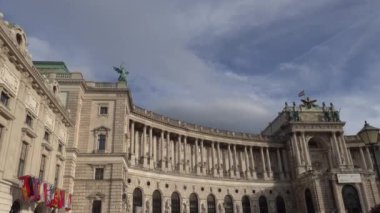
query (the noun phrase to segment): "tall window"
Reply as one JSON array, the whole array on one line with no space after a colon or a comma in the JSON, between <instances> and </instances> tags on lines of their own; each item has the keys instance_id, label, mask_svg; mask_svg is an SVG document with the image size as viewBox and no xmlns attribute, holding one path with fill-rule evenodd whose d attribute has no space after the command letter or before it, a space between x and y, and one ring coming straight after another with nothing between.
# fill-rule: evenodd
<instances>
[{"instance_id":1,"label":"tall window","mask_svg":"<svg viewBox=\"0 0 380 213\"><path fill-rule=\"evenodd\" d=\"M104 168L96 168L95 171L95 180L103 180L104 176Z\"/></svg>"},{"instance_id":2,"label":"tall window","mask_svg":"<svg viewBox=\"0 0 380 213\"><path fill-rule=\"evenodd\" d=\"M143 212L142 211L142 191L138 188L136 188L133 193L133 213Z\"/></svg>"},{"instance_id":3,"label":"tall window","mask_svg":"<svg viewBox=\"0 0 380 213\"><path fill-rule=\"evenodd\" d=\"M55 177L54 182L55 186L58 186L59 181L60 169L60 165L57 164L56 167L55 173Z\"/></svg>"},{"instance_id":4,"label":"tall window","mask_svg":"<svg viewBox=\"0 0 380 213\"><path fill-rule=\"evenodd\" d=\"M104 151L105 149L106 137L107 136L103 134L99 134L98 137L98 150L100 151Z\"/></svg>"},{"instance_id":5,"label":"tall window","mask_svg":"<svg viewBox=\"0 0 380 213\"><path fill-rule=\"evenodd\" d=\"M102 204L101 200L94 200L93 202L92 209L92 213L101 213Z\"/></svg>"},{"instance_id":6,"label":"tall window","mask_svg":"<svg viewBox=\"0 0 380 213\"><path fill-rule=\"evenodd\" d=\"M231 196L230 195L226 195L224 199L224 203L225 213L231 213L235 212L233 210L233 201Z\"/></svg>"},{"instance_id":7,"label":"tall window","mask_svg":"<svg viewBox=\"0 0 380 213\"><path fill-rule=\"evenodd\" d=\"M260 196L259 201L259 203L260 213L268 213L268 207L267 200L265 196Z\"/></svg>"},{"instance_id":8,"label":"tall window","mask_svg":"<svg viewBox=\"0 0 380 213\"><path fill-rule=\"evenodd\" d=\"M162 212L161 203L161 193L157 190L155 190L153 194L153 213L160 213Z\"/></svg>"},{"instance_id":9,"label":"tall window","mask_svg":"<svg viewBox=\"0 0 380 213\"><path fill-rule=\"evenodd\" d=\"M40 167L39 174L39 179L42 180L44 179L45 166L46 162L46 157L47 156L43 155L41 157Z\"/></svg>"},{"instance_id":10,"label":"tall window","mask_svg":"<svg viewBox=\"0 0 380 213\"><path fill-rule=\"evenodd\" d=\"M243 213L251 213L250 201L248 196L243 196L242 201L242 207Z\"/></svg>"},{"instance_id":11,"label":"tall window","mask_svg":"<svg viewBox=\"0 0 380 213\"><path fill-rule=\"evenodd\" d=\"M6 94L3 90L0 95L0 101L4 106L8 107L10 97L7 93Z\"/></svg>"},{"instance_id":12,"label":"tall window","mask_svg":"<svg viewBox=\"0 0 380 213\"><path fill-rule=\"evenodd\" d=\"M32 127L33 117L28 113L27 112L25 120L25 124L29 126L30 127Z\"/></svg>"},{"instance_id":13,"label":"tall window","mask_svg":"<svg viewBox=\"0 0 380 213\"><path fill-rule=\"evenodd\" d=\"M19 163L18 171L17 173L18 177L22 176L24 173L25 164L27 153L27 145L28 147L27 143L23 142L22 144L20 156Z\"/></svg>"},{"instance_id":14,"label":"tall window","mask_svg":"<svg viewBox=\"0 0 380 213\"><path fill-rule=\"evenodd\" d=\"M50 137L50 133L47 131L45 131L44 134L44 140L48 142L49 142Z\"/></svg>"},{"instance_id":15,"label":"tall window","mask_svg":"<svg viewBox=\"0 0 380 213\"><path fill-rule=\"evenodd\" d=\"M362 210L360 202L359 195L356 189L351 185L345 185L342 189L342 195L346 212L351 213L362 212Z\"/></svg>"},{"instance_id":16,"label":"tall window","mask_svg":"<svg viewBox=\"0 0 380 213\"><path fill-rule=\"evenodd\" d=\"M207 207L208 211L206 212L211 213L216 213L215 197L211 194L209 196L208 194L207 201Z\"/></svg>"},{"instance_id":17,"label":"tall window","mask_svg":"<svg viewBox=\"0 0 380 213\"><path fill-rule=\"evenodd\" d=\"M180 213L180 197L178 193L177 192L173 192L171 198L172 213Z\"/></svg>"},{"instance_id":18,"label":"tall window","mask_svg":"<svg viewBox=\"0 0 380 213\"><path fill-rule=\"evenodd\" d=\"M313 202L313 200L312 195L310 189L306 189L305 192L305 200L307 209L307 213L315 213Z\"/></svg>"},{"instance_id":19,"label":"tall window","mask_svg":"<svg viewBox=\"0 0 380 213\"><path fill-rule=\"evenodd\" d=\"M277 213L286 213L286 209L284 199L279 195L278 197L277 195L276 201Z\"/></svg>"},{"instance_id":20,"label":"tall window","mask_svg":"<svg viewBox=\"0 0 380 213\"><path fill-rule=\"evenodd\" d=\"M193 192L190 196L190 213L198 213L198 199L196 194L194 193Z\"/></svg>"}]
</instances>

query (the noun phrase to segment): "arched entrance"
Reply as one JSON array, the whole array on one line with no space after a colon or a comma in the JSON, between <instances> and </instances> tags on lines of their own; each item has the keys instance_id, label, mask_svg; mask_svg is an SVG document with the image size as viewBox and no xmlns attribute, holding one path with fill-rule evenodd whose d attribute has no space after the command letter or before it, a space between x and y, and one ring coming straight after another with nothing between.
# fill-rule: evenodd
<instances>
[{"instance_id":1,"label":"arched entrance","mask_svg":"<svg viewBox=\"0 0 380 213\"><path fill-rule=\"evenodd\" d=\"M206 212L211 213L216 213L216 210L215 199L214 195L210 194L209 194L207 198L207 209L208 211Z\"/></svg>"},{"instance_id":2,"label":"arched entrance","mask_svg":"<svg viewBox=\"0 0 380 213\"><path fill-rule=\"evenodd\" d=\"M265 196L261 196L260 195L259 202L260 213L268 213L268 209L267 200Z\"/></svg>"},{"instance_id":3,"label":"arched entrance","mask_svg":"<svg viewBox=\"0 0 380 213\"><path fill-rule=\"evenodd\" d=\"M250 201L248 196L243 196L242 199L242 207L243 213L251 213L251 210Z\"/></svg>"},{"instance_id":4,"label":"arched entrance","mask_svg":"<svg viewBox=\"0 0 380 213\"><path fill-rule=\"evenodd\" d=\"M180 213L180 197L178 193L177 192L173 192L171 196L171 201L172 213Z\"/></svg>"},{"instance_id":5,"label":"arched entrance","mask_svg":"<svg viewBox=\"0 0 380 213\"><path fill-rule=\"evenodd\" d=\"M351 185L345 185L342 189L342 195L344 203L345 208L347 213L361 213L362 211L362 210L358 193L356 189Z\"/></svg>"},{"instance_id":6,"label":"arched entrance","mask_svg":"<svg viewBox=\"0 0 380 213\"><path fill-rule=\"evenodd\" d=\"M225 213L233 213L233 200L231 196L230 195L226 195L224 199L224 203Z\"/></svg>"},{"instance_id":7,"label":"arched entrance","mask_svg":"<svg viewBox=\"0 0 380 213\"><path fill-rule=\"evenodd\" d=\"M305 200L307 209L307 213L315 213L313 202L312 195L310 189L306 189L305 192Z\"/></svg>"},{"instance_id":8,"label":"arched entrance","mask_svg":"<svg viewBox=\"0 0 380 213\"><path fill-rule=\"evenodd\" d=\"M141 189L137 188L136 188L133 193L133 213L143 212L142 211L142 193Z\"/></svg>"},{"instance_id":9,"label":"arched entrance","mask_svg":"<svg viewBox=\"0 0 380 213\"><path fill-rule=\"evenodd\" d=\"M11 213L19 213L21 209L21 205L20 205L19 201L14 201L11 207L10 212Z\"/></svg>"},{"instance_id":10,"label":"arched entrance","mask_svg":"<svg viewBox=\"0 0 380 213\"><path fill-rule=\"evenodd\" d=\"M161 202L162 204L161 197L161 193L157 190L155 190L153 194L153 202L152 206L153 210L153 213L161 213L162 211Z\"/></svg>"},{"instance_id":11,"label":"arched entrance","mask_svg":"<svg viewBox=\"0 0 380 213\"><path fill-rule=\"evenodd\" d=\"M190 199L190 213L198 213L198 199L196 194L194 193L193 192L190 196L189 201Z\"/></svg>"},{"instance_id":12,"label":"arched entrance","mask_svg":"<svg viewBox=\"0 0 380 213\"><path fill-rule=\"evenodd\" d=\"M286 209L284 199L283 200L282 196L279 195L278 197L277 195L276 202L277 213L286 213Z\"/></svg>"}]
</instances>

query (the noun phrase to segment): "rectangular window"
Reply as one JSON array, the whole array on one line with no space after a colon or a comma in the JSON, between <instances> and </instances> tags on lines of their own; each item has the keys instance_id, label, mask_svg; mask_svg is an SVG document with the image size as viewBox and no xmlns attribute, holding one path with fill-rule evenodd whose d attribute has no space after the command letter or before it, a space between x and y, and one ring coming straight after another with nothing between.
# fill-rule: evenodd
<instances>
[{"instance_id":1,"label":"rectangular window","mask_svg":"<svg viewBox=\"0 0 380 213\"><path fill-rule=\"evenodd\" d=\"M29 114L27 113L25 120L25 124L29 126L30 127L32 127L33 117Z\"/></svg>"},{"instance_id":2,"label":"rectangular window","mask_svg":"<svg viewBox=\"0 0 380 213\"><path fill-rule=\"evenodd\" d=\"M104 172L104 168L96 168L95 171L95 180L103 180Z\"/></svg>"},{"instance_id":3,"label":"rectangular window","mask_svg":"<svg viewBox=\"0 0 380 213\"><path fill-rule=\"evenodd\" d=\"M94 200L93 203L92 209L92 213L101 213L101 208L102 204L101 200Z\"/></svg>"},{"instance_id":4,"label":"rectangular window","mask_svg":"<svg viewBox=\"0 0 380 213\"><path fill-rule=\"evenodd\" d=\"M63 149L63 145L64 144L60 143L58 145L58 152L61 153L62 153Z\"/></svg>"},{"instance_id":5,"label":"rectangular window","mask_svg":"<svg viewBox=\"0 0 380 213\"><path fill-rule=\"evenodd\" d=\"M23 176L24 172L25 164L27 153L27 145L28 147L27 143L23 142L22 144L20 156L19 163L18 171L17 173L18 177Z\"/></svg>"},{"instance_id":6,"label":"rectangular window","mask_svg":"<svg viewBox=\"0 0 380 213\"><path fill-rule=\"evenodd\" d=\"M107 115L108 113L108 107L106 106L100 106L100 110L99 114L102 115Z\"/></svg>"},{"instance_id":7,"label":"rectangular window","mask_svg":"<svg viewBox=\"0 0 380 213\"><path fill-rule=\"evenodd\" d=\"M55 186L58 186L59 181L60 169L60 165L56 165L55 177L54 182Z\"/></svg>"},{"instance_id":8,"label":"rectangular window","mask_svg":"<svg viewBox=\"0 0 380 213\"><path fill-rule=\"evenodd\" d=\"M44 140L48 142L49 142L50 134L49 132L45 131L44 136Z\"/></svg>"},{"instance_id":9,"label":"rectangular window","mask_svg":"<svg viewBox=\"0 0 380 213\"><path fill-rule=\"evenodd\" d=\"M42 180L44 179L44 174L46 161L46 157L47 156L43 155L41 157L40 167L39 174L39 179Z\"/></svg>"},{"instance_id":10,"label":"rectangular window","mask_svg":"<svg viewBox=\"0 0 380 213\"><path fill-rule=\"evenodd\" d=\"M104 151L105 149L106 137L107 136L103 134L99 134L98 137L98 150L100 151Z\"/></svg>"},{"instance_id":11,"label":"rectangular window","mask_svg":"<svg viewBox=\"0 0 380 213\"><path fill-rule=\"evenodd\" d=\"M8 106L10 97L8 94L3 91L2 90L0 97L0 101L4 106Z\"/></svg>"}]
</instances>

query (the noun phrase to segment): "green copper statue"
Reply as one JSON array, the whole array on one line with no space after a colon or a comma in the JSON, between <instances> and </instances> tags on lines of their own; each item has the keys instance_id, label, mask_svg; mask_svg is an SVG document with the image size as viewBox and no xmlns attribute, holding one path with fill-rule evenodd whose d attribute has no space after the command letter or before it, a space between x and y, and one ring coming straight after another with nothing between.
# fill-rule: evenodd
<instances>
[{"instance_id":1,"label":"green copper statue","mask_svg":"<svg viewBox=\"0 0 380 213\"><path fill-rule=\"evenodd\" d=\"M127 82L127 76L129 73L123 66L123 65L118 66L120 67L113 67L114 70L118 73L119 73L118 81L121 82Z\"/></svg>"}]
</instances>

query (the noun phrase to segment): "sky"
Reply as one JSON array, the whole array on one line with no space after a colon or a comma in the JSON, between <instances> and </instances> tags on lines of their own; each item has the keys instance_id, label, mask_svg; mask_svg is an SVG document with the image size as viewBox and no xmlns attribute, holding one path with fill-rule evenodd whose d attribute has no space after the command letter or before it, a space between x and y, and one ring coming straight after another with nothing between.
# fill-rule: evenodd
<instances>
[{"instance_id":1,"label":"sky","mask_svg":"<svg viewBox=\"0 0 380 213\"><path fill-rule=\"evenodd\" d=\"M281 111L285 103L299 102L298 93L305 89L306 96L328 103L333 102L335 107L340 110L341 119L346 122L345 130L347 134L355 134L363 127L365 119L373 126L380 127L380 12L380 0L317 0L313 1L295 0L196 0L189 1L157 0L134 1L130 0L88 0L44 1L0 0L0 10L4 15L4 19L21 26L27 34L29 47L33 60L45 60L64 61L70 70L82 72L87 80L107 82L116 82L118 77L111 67L123 64L129 72L128 85L132 92L134 104L172 118L216 128L255 133L260 133Z\"/></svg>"}]
</instances>

